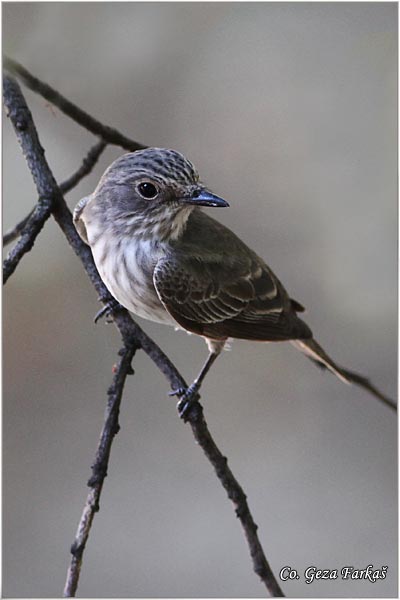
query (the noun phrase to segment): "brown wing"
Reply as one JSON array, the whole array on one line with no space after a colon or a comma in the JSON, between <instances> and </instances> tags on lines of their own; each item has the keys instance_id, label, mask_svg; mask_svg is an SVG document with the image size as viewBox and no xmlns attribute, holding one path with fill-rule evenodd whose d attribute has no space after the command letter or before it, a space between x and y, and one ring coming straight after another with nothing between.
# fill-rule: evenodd
<instances>
[{"instance_id":1,"label":"brown wing","mask_svg":"<svg viewBox=\"0 0 400 600\"><path fill-rule=\"evenodd\" d=\"M181 326L190 331L214 339L223 339L228 337L266 341L310 338L312 334L307 325L296 316L295 309L299 309L301 305L293 305L283 287L266 265L252 255L248 255L240 261L226 264L221 261L204 261L194 257L166 258L159 261L154 272L154 284L161 301L166 309Z\"/></svg>"}]
</instances>

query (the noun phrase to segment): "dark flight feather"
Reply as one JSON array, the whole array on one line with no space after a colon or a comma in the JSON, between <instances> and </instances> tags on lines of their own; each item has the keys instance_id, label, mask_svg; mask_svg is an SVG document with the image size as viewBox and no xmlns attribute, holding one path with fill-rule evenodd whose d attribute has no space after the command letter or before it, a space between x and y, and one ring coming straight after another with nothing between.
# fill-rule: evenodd
<instances>
[{"instance_id":1,"label":"dark flight feather","mask_svg":"<svg viewBox=\"0 0 400 600\"><path fill-rule=\"evenodd\" d=\"M196 212L190 218L184 235L177 247L171 242L171 251L156 265L154 273L154 285L161 301L166 309L181 326L190 331L214 339L223 339L228 337L266 341L278 341L309 338L313 335L307 325L296 316L296 311L304 310L300 304L290 299L282 285L265 263L232 232L205 214ZM200 227L207 227L207 246L199 257L196 237Z\"/></svg>"}]
</instances>

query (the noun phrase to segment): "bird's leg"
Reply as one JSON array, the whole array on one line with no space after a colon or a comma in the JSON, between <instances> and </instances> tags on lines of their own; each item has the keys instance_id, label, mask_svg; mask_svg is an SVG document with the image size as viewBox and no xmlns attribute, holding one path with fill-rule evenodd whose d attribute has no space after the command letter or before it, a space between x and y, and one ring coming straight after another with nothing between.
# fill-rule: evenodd
<instances>
[{"instance_id":1,"label":"bird's leg","mask_svg":"<svg viewBox=\"0 0 400 600\"><path fill-rule=\"evenodd\" d=\"M224 346L226 340L216 341L207 340L210 351L209 355L200 372L191 385L187 388L182 388L172 391L170 395L176 395L180 397L180 399L177 406L180 417L186 421L188 413L192 404L197 400L198 393L202 383L209 370Z\"/></svg>"},{"instance_id":2,"label":"bird's leg","mask_svg":"<svg viewBox=\"0 0 400 600\"><path fill-rule=\"evenodd\" d=\"M181 397L177 405L179 416L185 420L192 405L197 399L198 392L205 377L218 355L218 353L211 352L203 366L199 374L190 386L185 389L183 388L171 393L171 395L177 395Z\"/></svg>"},{"instance_id":3,"label":"bird's leg","mask_svg":"<svg viewBox=\"0 0 400 600\"><path fill-rule=\"evenodd\" d=\"M113 298L105 304L96 314L94 318L94 323L96 323L104 316L108 317L114 313L115 311L123 308L121 304L114 298Z\"/></svg>"}]
</instances>

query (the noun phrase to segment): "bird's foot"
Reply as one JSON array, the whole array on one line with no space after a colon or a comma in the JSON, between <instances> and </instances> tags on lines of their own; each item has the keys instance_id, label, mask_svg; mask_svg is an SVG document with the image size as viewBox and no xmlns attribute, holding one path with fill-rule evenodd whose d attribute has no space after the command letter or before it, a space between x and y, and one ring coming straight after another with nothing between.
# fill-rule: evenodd
<instances>
[{"instance_id":1,"label":"bird's foot","mask_svg":"<svg viewBox=\"0 0 400 600\"><path fill-rule=\"evenodd\" d=\"M179 388L170 392L169 395L172 396L178 396L179 398L177 405L178 412L180 417L186 422L187 422L189 418L189 414L195 409L197 410L200 406L198 402L199 396L198 392L200 385L195 381L187 388Z\"/></svg>"},{"instance_id":2,"label":"bird's foot","mask_svg":"<svg viewBox=\"0 0 400 600\"><path fill-rule=\"evenodd\" d=\"M119 302L113 298L103 306L103 308L98 311L94 318L94 323L97 323L102 317L106 316L106 322L110 323L113 320L108 317L112 317L113 313L123 308Z\"/></svg>"}]
</instances>

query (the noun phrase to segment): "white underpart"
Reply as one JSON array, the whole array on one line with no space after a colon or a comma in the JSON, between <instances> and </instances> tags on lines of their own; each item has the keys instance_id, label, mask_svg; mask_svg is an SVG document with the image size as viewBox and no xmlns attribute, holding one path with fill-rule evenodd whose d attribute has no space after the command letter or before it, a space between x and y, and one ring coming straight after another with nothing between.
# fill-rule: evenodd
<instances>
[{"instance_id":1,"label":"white underpart","mask_svg":"<svg viewBox=\"0 0 400 600\"><path fill-rule=\"evenodd\" d=\"M182 329L165 308L161 302L153 284L152 276L148 268L146 273L136 257L151 257L154 266L164 254L162 241L155 247L149 239L150 228L152 240L160 239L163 225L165 229L165 214L164 222L155 214L153 222L146 220L140 215L125 216L121 224L126 232L132 232L116 238L111 227L107 232L93 202L96 198L92 195L81 200L76 207L74 214L75 223L81 236L90 245L95 263L103 282L116 300L134 314L149 320L171 325L177 328ZM171 216L167 221L170 225L169 238L176 239L183 231L193 207L189 207L178 210L171 207Z\"/></svg>"},{"instance_id":2,"label":"white underpart","mask_svg":"<svg viewBox=\"0 0 400 600\"><path fill-rule=\"evenodd\" d=\"M113 248L113 238L103 233L91 247L94 259L100 275L109 291L117 300L121 304L134 314L149 320L166 324L177 326L177 322L169 314L161 303L154 287L150 285L140 264L138 265L136 249L139 243L143 253L147 254L151 251L154 255L154 251L149 240L132 241L131 237L120 240L120 248ZM163 254L160 249L159 254L153 257L156 262ZM90 241L91 232L87 233Z\"/></svg>"},{"instance_id":3,"label":"white underpart","mask_svg":"<svg viewBox=\"0 0 400 600\"><path fill-rule=\"evenodd\" d=\"M95 264L106 287L117 301L131 312L143 318L153 321L174 326L175 330L185 331L190 335L191 333L180 326L164 307L158 295L152 282L137 259L138 254L145 256L151 256L154 266L164 255L163 244L159 243L156 249L147 235L150 222L143 224L143 230L139 224L139 218L135 216L125 220L125 225L131 226L135 231L135 237L131 236L119 237L116 245L115 236L110 232L104 231L104 226L100 226L96 218L81 209L77 216L83 221L88 242L91 248ZM188 206L188 210L180 210L171 221L170 239L177 239L185 227L192 208ZM219 352L223 349L230 350L232 340L214 340L204 337L210 352ZM153 239L159 238L162 225L154 221L153 226ZM138 253L138 243L140 248Z\"/></svg>"}]
</instances>

